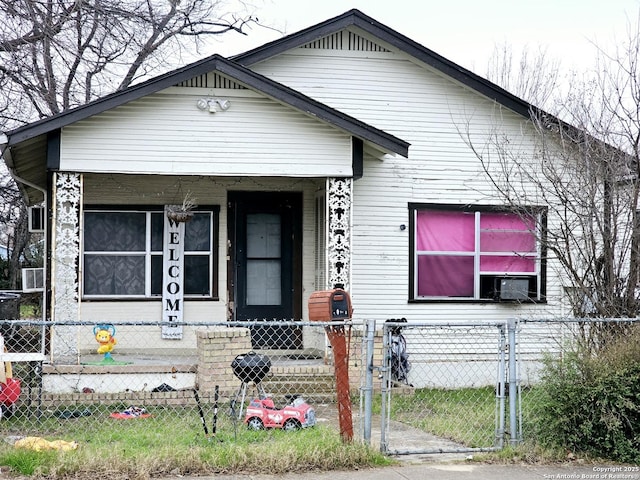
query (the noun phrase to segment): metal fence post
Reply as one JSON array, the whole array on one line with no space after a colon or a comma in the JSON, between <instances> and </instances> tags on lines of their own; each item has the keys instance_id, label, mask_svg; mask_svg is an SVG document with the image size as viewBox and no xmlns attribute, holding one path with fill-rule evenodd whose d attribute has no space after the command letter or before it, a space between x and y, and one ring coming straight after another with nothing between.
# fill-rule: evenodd
<instances>
[{"instance_id":1,"label":"metal fence post","mask_svg":"<svg viewBox=\"0 0 640 480\"><path fill-rule=\"evenodd\" d=\"M390 340L387 326L383 323L383 348L382 355L383 363L380 370L382 379L381 392L381 426L380 449L382 453L388 453L388 442L387 433L390 416L390 409L388 404L390 399L389 360L389 356Z\"/></svg>"},{"instance_id":2,"label":"metal fence post","mask_svg":"<svg viewBox=\"0 0 640 480\"><path fill-rule=\"evenodd\" d=\"M499 351L498 374L496 393L498 398L498 419L496 431L496 442L495 446L502 449L504 445L505 427L505 392L506 362L505 358L506 346L506 334L504 325L500 325L499 328L500 336Z\"/></svg>"},{"instance_id":3,"label":"metal fence post","mask_svg":"<svg viewBox=\"0 0 640 480\"><path fill-rule=\"evenodd\" d=\"M375 325L375 320L368 320L366 323L366 358L365 385L363 389L364 397L363 439L366 444L370 445L371 440L372 416L373 375L374 367L373 363L374 355Z\"/></svg>"},{"instance_id":4,"label":"metal fence post","mask_svg":"<svg viewBox=\"0 0 640 480\"><path fill-rule=\"evenodd\" d=\"M517 402L518 382L516 366L516 319L510 318L508 321L508 325L509 365L508 367L509 371L509 412L510 423L509 427L510 435L510 444L513 445L519 444L517 418Z\"/></svg>"}]
</instances>

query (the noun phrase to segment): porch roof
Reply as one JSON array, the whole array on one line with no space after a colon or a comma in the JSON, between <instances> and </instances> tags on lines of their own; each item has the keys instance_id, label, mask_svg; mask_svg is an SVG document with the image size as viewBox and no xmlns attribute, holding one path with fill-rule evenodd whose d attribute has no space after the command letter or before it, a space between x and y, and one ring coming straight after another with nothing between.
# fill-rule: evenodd
<instances>
[{"instance_id":1,"label":"porch roof","mask_svg":"<svg viewBox=\"0 0 640 480\"><path fill-rule=\"evenodd\" d=\"M330 107L284 85L252 71L233 61L217 54L168 73L106 96L84 105L12 130L6 133L9 147L43 134L53 131L88 117L175 85L181 82L206 73L217 72L241 83L279 102L297 109L345 131L360 139L372 143L385 151L407 157L409 143L401 139Z\"/></svg>"},{"instance_id":2,"label":"porch roof","mask_svg":"<svg viewBox=\"0 0 640 480\"><path fill-rule=\"evenodd\" d=\"M272 99L346 132L356 138L384 152L408 157L409 143L397 137L326 105L282 84L272 80L220 55L214 55L181 68L98 99L87 104L17 128L0 135L0 146L8 167L18 176L41 187L45 188L47 150L52 139L60 138L56 133L66 126L164 89L177 85L182 82L207 73L216 72ZM38 197L42 194L31 187L27 187L29 198Z\"/></svg>"}]
</instances>

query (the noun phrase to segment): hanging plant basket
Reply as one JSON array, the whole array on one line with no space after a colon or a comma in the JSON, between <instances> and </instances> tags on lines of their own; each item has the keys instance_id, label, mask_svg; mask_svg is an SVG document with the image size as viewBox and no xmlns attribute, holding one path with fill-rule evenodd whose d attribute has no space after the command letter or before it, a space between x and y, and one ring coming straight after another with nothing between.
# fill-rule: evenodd
<instances>
[{"instance_id":1,"label":"hanging plant basket","mask_svg":"<svg viewBox=\"0 0 640 480\"><path fill-rule=\"evenodd\" d=\"M188 222L192 219L194 215L193 211L173 211L169 210L167 213L167 217L175 222L179 222L184 223Z\"/></svg>"},{"instance_id":2,"label":"hanging plant basket","mask_svg":"<svg viewBox=\"0 0 640 480\"><path fill-rule=\"evenodd\" d=\"M193 209L196 207L195 200L190 193L187 193L184 198L182 204L178 205L168 205L166 211L167 209L167 217L173 221L182 223L190 221L194 215Z\"/></svg>"}]
</instances>

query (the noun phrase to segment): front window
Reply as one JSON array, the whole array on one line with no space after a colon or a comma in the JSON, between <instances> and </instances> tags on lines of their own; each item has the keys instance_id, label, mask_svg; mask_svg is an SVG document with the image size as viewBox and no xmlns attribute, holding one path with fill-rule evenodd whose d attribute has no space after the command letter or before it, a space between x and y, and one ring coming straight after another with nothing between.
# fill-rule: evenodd
<instances>
[{"instance_id":1,"label":"front window","mask_svg":"<svg viewBox=\"0 0 640 480\"><path fill-rule=\"evenodd\" d=\"M410 205L413 261L411 266L412 282L411 300L514 300L523 301L540 300L542 296L542 264L539 238L541 233L541 214L521 213L502 211L487 208L465 209L451 207Z\"/></svg>"},{"instance_id":2,"label":"front window","mask_svg":"<svg viewBox=\"0 0 640 480\"><path fill-rule=\"evenodd\" d=\"M82 281L84 298L122 297L145 298L162 296L163 270L163 239L164 223L167 219L162 211L110 211L86 209L84 216ZM185 224L184 257L184 297L196 298L201 297L217 297L216 276L217 210L207 211L196 211L192 220Z\"/></svg>"}]
</instances>

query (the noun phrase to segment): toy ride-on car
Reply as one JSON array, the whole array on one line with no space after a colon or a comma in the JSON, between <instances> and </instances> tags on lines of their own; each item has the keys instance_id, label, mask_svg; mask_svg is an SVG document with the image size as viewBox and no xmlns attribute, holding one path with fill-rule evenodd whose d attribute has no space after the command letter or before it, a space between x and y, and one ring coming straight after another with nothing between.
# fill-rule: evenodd
<instances>
[{"instance_id":1,"label":"toy ride-on car","mask_svg":"<svg viewBox=\"0 0 640 480\"><path fill-rule=\"evenodd\" d=\"M316 424L315 409L307 404L302 397L298 396L293 398L290 404L281 409L276 408L271 398L255 399L251 401L246 411L245 422L248 428L252 430L261 430L267 428L279 428L288 431L311 427Z\"/></svg>"},{"instance_id":2,"label":"toy ride-on car","mask_svg":"<svg viewBox=\"0 0 640 480\"><path fill-rule=\"evenodd\" d=\"M0 418L4 417L9 418L14 413L16 408L15 403L19 398L21 391L21 383L19 379L13 378L6 378L5 382L0 382Z\"/></svg>"}]
</instances>

